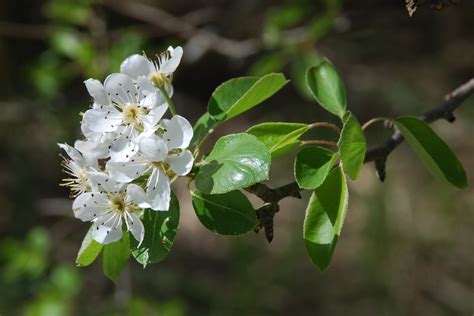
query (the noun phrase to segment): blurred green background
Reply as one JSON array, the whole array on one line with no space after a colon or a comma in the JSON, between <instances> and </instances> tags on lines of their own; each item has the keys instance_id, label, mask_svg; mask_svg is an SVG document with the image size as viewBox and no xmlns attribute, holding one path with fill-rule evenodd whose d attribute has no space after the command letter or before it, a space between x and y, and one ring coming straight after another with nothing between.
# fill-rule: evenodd
<instances>
[{"instance_id":1,"label":"blurred green background","mask_svg":"<svg viewBox=\"0 0 474 316\"><path fill-rule=\"evenodd\" d=\"M405 144L401 146L389 157L385 184L378 183L372 165L366 165L359 181L350 183L350 206L343 233L329 269L321 274L306 256L302 235L305 201L287 198L275 219L275 238L269 246L262 235L252 233L236 238L217 236L205 230L196 218L183 182L174 187L181 200L181 225L173 249L166 261L143 269L133 261L126 269L116 287L102 275L100 261L85 269L75 268L74 259L88 225L73 218L67 190L57 186L62 176L56 142L72 142L80 136L79 112L88 108L90 99L81 81L93 77L103 80L107 73L118 71L121 59L144 50L150 57L171 45L182 45L186 54L174 80L177 111L194 122L205 109L210 94L219 83L236 76L282 71L292 83L263 105L221 127L212 137L246 130L249 126L266 121L310 122L333 119L308 98L303 79L304 70L325 55L332 60L347 83L349 107L362 122L373 117L421 113L441 103L445 94L474 76L474 2L467 0L438 12L423 5L410 19L403 0L368 1L296 0L292 1L230 0L137 0L4 0L0 2L0 315L168 315L471 315L474 311L474 189L458 190L433 179ZM434 129L450 144L466 168L471 184L474 180L474 97L469 98L457 112L457 123L435 122ZM292 156L273 161L271 186L292 182ZM372 146L390 136L389 131L374 125L367 134Z\"/></svg>"}]
</instances>

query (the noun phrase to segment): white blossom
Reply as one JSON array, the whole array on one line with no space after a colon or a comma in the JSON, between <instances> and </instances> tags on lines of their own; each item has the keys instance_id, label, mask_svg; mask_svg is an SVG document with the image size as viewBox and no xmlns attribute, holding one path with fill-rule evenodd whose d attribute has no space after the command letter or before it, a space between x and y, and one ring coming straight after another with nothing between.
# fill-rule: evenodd
<instances>
[{"instance_id":1,"label":"white blossom","mask_svg":"<svg viewBox=\"0 0 474 316\"><path fill-rule=\"evenodd\" d=\"M123 163L111 161L107 162L107 168L114 179L123 182L129 182L145 174L149 175L146 185L146 191L140 189L143 202L139 206L159 210L168 210L170 201L170 180L167 174L182 176L186 175L191 171L194 160L192 153L186 149L189 145L193 135L192 125L183 117L175 114L171 120L163 120L166 126L165 131L161 137L155 134L155 132L144 133L138 140L139 150L128 163Z\"/></svg>"},{"instance_id":2,"label":"white blossom","mask_svg":"<svg viewBox=\"0 0 474 316\"><path fill-rule=\"evenodd\" d=\"M147 78L156 88L171 87L172 76L180 63L183 53L183 49L179 46L175 48L170 46L166 51L157 56L157 60L153 61L141 55L135 54L130 56L123 61L120 68L121 72L137 80L142 77Z\"/></svg>"},{"instance_id":3,"label":"white blossom","mask_svg":"<svg viewBox=\"0 0 474 316\"><path fill-rule=\"evenodd\" d=\"M61 185L69 187L73 196L76 196L85 192L88 192L96 188L96 183L90 179L89 174L90 171L95 171L98 167L97 159L92 158L88 156L84 156L74 148L67 144L58 144L59 147L65 151L69 158L64 157L62 164L65 173L67 174L68 178L63 179Z\"/></svg>"},{"instance_id":4,"label":"white blossom","mask_svg":"<svg viewBox=\"0 0 474 316\"><path fill-rule=\"evenodd\" d=\"M137 213L142 209L137 205L141 203L140 196L138 191L139 187L134 184L124 184L116 182L104 173L98 172L94 172L89 175L98 183L99 190L91 192L85 192L76 197L73 203L73 209L75 217L85 221L93 221L92 233L93 239L102 244L107 244L121 239L122 235L122 224L125 223L126 230L130 231L139 244L143 241L144 233L144 227Z\"/></svg>"},{"instance_id":5,"label":"white blossom","mask_svg":"<svg viewBox=\"0 0 474 316\"><path fill-rule=\"evenodd\" d=\"M130 157L137 149L137 144L132 141L143 131L154 128L165 113L168 107L160 91L151 91L148 89L141 89L142 85L133 81L129 76L119 73L115 73L108 76L105 81L103 89L110 100L110 105L98 104L97 98L95 101L98 106L91 108L83 114L82 130L91 135L102 135L105 133L114 135L112 139L106 137L106 141L101 142L98 136L87 138L95 144L103 144L98 148L101 149L106 145L110 151L110 156L113 161L128 161ZM104 95L99 86L94 83L94 96L100 95L101 100ZM90 86L92 81L89 81L89 91L93 90ZM87 147L95 147L94 146L83 146Z\"/></svg>"}]
</instances>

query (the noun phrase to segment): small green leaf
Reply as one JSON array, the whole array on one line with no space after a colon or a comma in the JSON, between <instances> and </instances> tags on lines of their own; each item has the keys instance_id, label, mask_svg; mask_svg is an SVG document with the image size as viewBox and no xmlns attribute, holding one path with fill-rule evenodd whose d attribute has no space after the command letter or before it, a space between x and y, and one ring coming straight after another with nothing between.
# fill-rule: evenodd
<instances>
[{"instance_id":1,"label":"small green leaf","mask_svg":"<svg viewBox=\"0 0 474 316\"><path fill-rule=\"evenodd\" d=\"M213 149L205 159L204 164L197 173L195 180L196 186L201 192L209 194L217 194L229 192L250 186L256 183L268 179L269 170L270 168L271 156L264 144L257 140L255 136L244 133L227 135L221 138L217 141Z\"/></svg>"},{"instance_id":2,"label":"small green leaf","mask_svg":"<svg viewBox=\"0 0 474 316\"><path fill-rule=\"evenodd\" d=\"M329 174L323 184L314 191L307 206L304 223L304 238L307 251L313 263L317 265L321 271L325 270L329 265L331 259L337 242L339 238L346 214L348 202L348 191L345 176L340 166Z\"/></svg>"},{"instance_id":3,"label":"small green leaf","mask_svg":"<svg viewBox=\"0 0 474 316\"><path fill-rule=\"evenodd\" d=\"M298 138L306 132L309 128L308 124L296 123L270 122L253 126L245 132L249 134L253 135L267 147L268 151L272 154L272 158L280 156L288 152L300 144Z\"/></svg>"},{"instance_id":4,"label":"small green leaf","mask_svg":"<svg viewBox=\"0 0 474 316\"><path fill-rule=\"evenodd\" d=\"M149 264L159 262L165 259L172 247L179 224L180 209L178 200L174 193L172 193L170 207L168 211L155 211L147 208L144 212L142 221L145 229L145 234L141 245L138 248L138 244L135 238L131 239L132 249L132 253L136 260L145 267Z\"/></svg>"},{"instance_id":5,"label":"small green leaf","mask_svg":"<svg viewBox=\"0 0 474 316\"><path fill-rule=\"evenodd\" d=\"M197 144L209 131L217 125L217 121L211 116L210 116L209 112L205 112L197 121L193 129L193 138L191 143L193 144Z\"/></svg>"},{"instance_id":6,"label":"small green leaf","mask_svg":"<svg viewBox=\"0 0 474 316\"><path fill-rule=\"evenodd\" d=\"M245 195L239 191L233 191L222 194L205 194L195 190L192 194L193 197L192 202L196 214L203 225L210 230L218 234L227 235L237 235L245 233L253 229L257 223L256 214L254 209Z\"/></svg>"},{"instance_id":7,"label":"small green leaf","mask_svg":"<svg viewBox=\"0 0 474 316\"><path fill-rule=\"evenodd\" d=\"M104 245L103 250L102 260L102 264L103 270L105 275L114 282L116 282L123 269L127 263L130 256L130 240L128 232L124 232L122 238L118 241L108 244Z\"/></svg>"},{"instance_id":8,"label":"small green leaf","mask_svg":"<svg viewBox=\"0 0 474 316\"><path fill-rule=\"evenodd\" d=\"M300 188L307 189L314 189L320 186L324 181L339 157L339 155L325 148L315 146L304 148L298 153L294 163L294 172L295 178Z\"/></svg>"},{"instance_id":9,"label":"small green leaf","mask_svg":"<svg viewBox=\"0 0 474 316\"><path fill-rule=\"evenodd\" d=\"M424 122L415 117L407 116L396 118L395 124L409 144L431 173L436 177L457 187L462 188L468 187L468 182L464 168L455 155L446 143Z\"/></svg>"},{"instance_id":10,"label":"small green leaf","mask_svg":"<svg viewBox=\"0 0 474 316\"><path fill-rule=\"evenodd\" d=\"M307 83L313 95L320 104L328 111L342 118L346 110L347 104L345 87L343 82L337 73L333 65L325 58L322 63L317 66L310 67L307 71L306 76Z\"/></svg>"},{"instance_id":11,"label":"small green leaf","mask_svg":"<svg viewBox=\"0 0 474 316\"><path fill-rule=\"evenodd\" d=\"M227 120L240 114L252 108L269 98L284 86L288 82L282 73L272 73L261 77L244 77L232 79L221 84L213 93L208 105L208 110L210 114L215 120L220 121Z\"/></svg>"},{"instance_id":12,"label":"small green leaf","mask_svg":"<svg viewBox=\"0 0 474 316\"><path fill-rule=\"evenodd\" d=\"M344 124L338 144L339 149L340 151L341 159L345 173L353 180L357 179L364 163L366 148L366 140L362 129L356 117L351 112L347 112L344 116Z\"/></svg>"},{"instance_id":13,"label":"small green leaf","mask_svg":"<svg viewBox=\"0 0 474 316\"><path fill-rule=\"evenodd\" d=\"M103 245L95 241L92 236L92 232L93 226L91 226L84 238L82 242L81 247L78 253L76 260L76 264L80 267L84 267L89 265L94 262L96 258L100 253L102 249Z\"/></svg>"}]
</instances>

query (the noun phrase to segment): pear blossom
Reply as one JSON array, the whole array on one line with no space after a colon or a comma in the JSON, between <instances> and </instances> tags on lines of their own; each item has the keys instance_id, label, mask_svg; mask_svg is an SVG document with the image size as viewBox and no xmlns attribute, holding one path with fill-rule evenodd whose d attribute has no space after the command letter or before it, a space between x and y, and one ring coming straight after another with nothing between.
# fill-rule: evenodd
<instances>
[{"instance_id":1,"label":"pear blossom","mask_svg":"<svg viewBox=\"0 0 474 316\"><path fill-rule=\"evenodd\" d=\"M69 187L73 196L76 196L89 191L96 187L96 183L88 176L89 172L94 171L98 168L97 160L89 157L81 155L79 151L67 144L58 144L59 147L65 151L69 158L64 157L62 165L64 168L64 172L70 177L64 179L60 185Z\"/></svg>"},{"instance_id":2,"label":"pear blossom","mask_svg":"<svg viewBox=\"0 0 474 316\"><path fill-rule=\"evenodd\" d=\"M141 196L143 201L139 206L156 210L168 210L170 201L170 182L169 175L174 175L183 176L188 174L192 169L194 158L191 152L185 149L189 146L193 133L191 124L182 116L176 115L170 120L162 120L166 127L165 131L161 137L157 135L153 132L145 133L138 139L139 150L131 159L128 163L123 163L111 161L107 162L107 167L112 177L118 181L129 182L145 174L149 174L149 178L146 182L146 192L140 188Z\"/></svg>"},{"instance_id":3,"label":"pear blossom","mask_svg":"<svg viewBox=\"0 0 474 316\"><path fill-rule=\"evenodd\" d=\"M83 126L82 130L90 134L97 133L91 138L94 144L100 143L97 135L104 133L112 133L114 136L110 144L108 139L100 144L107 144L110 154L111 159L115 161L127 161L132 154L137 150L137 145L132 141L143 131L155 127L166 111L168 107L160 91L151 91L148 89L141 89L140 83L135 83L129 76L118 73L108 75L104 83L103 90L96 82L90 81L86 85L93 96L97 106L90 109L84 113L82 122ZM104 98L104 91L109 99L111 104L107 105L108 99ZM86 147L91 147L80 143Z\"/></svg>"},{"instance_id":4,"label":"pear blossom","mask_svg":"<svg viewBox=\"0 0 474 316\"><path fill-rule=\"evenodd\" d=\"M144 227L139 217L136 213L143 210L137 205L141 203L139 192L139 187L135 184L127 184L119 183L110 178L107 174L100 172L95 172L90 174L97 182L100 189L96 191L82 193L76 197L73 203L74 216L83 221L93 221L92 235L93 239L99 243L106 244L120 240L122 236L122 224L125 223L126 230L130 231L139 244L143 241L144 235Z\"/></svg>"},{"instance_id":5,"label":"pear blossom","mask_svg":"<svg viewBox=\"0 0 474 316\"><path fill-rule=\"evenodd\" d=\"M171 87L172 76L179 65L183 54L183 49L179 46L175 48L170 46L166 51L157 56L157 60L153 61L141 55L135 54L130 56L123 61L120 68L121 73L124 73L137 80L142 77L147 78L156 88Z\"/></svg>"}]
</instances>

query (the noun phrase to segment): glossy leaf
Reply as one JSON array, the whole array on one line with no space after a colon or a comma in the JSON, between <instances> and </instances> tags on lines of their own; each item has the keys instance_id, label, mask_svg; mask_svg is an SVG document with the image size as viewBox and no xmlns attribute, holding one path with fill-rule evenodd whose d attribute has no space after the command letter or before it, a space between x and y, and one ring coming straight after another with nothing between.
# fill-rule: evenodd
<instances>
[{"instance_id":1,"label":"glossy leaf","mask_svg":"<svg viewBox=\"0 0 474 316\"><path fill-rule=\"evenodd\" d=\"M304 134L309 128L308 124L296 123L271 122L267 123L263 123L252 127L246 131L249 134L253 135L267 147L273 158L280 156L288 152L300 144L298 138Z\"/></svg>"},{"instance_id":2,"label":"glossy leaf","mask_svg":"<svg viewBox=\"0 0 474 316\"><path fill-rule=\"evenodd\" d=\"M320 105L330 112L342 118L346 110L347 104L345 87L343 82L337 73L333 65L325 58L318 66L314 66L309 68L306 73L306 81L314 97Z\"/></svg>"},{"instance_id":3,"label":"glossy leaf","mask_svg":"<svg viewBox=\"0 0 474 316\"><path fill-rule=\"evenodd\" d=\"M362 129L356 117L351 112L347 112L344 116L344 124L338 144L343 168L346 174L353 180L357 179L364 163L366 148L366 140Z\"/></svg>"},{"instance_id":4,"label":"glossy leaf","mask_svg":"<svg viewBox=\"0 0 474 316\"><path fill-rule=\"evenodd\" d=\"M91 226L84 238L77 256L76 261L77 266L84 267L89 265L94 262L96 258L100 253L103 247L103 245L95 241L92 236L92 226Z\"/></svg>"},{"instance_id":5,"label":"glossy leaf","mask_svg":"<svg viewBox=\"0 0 474 316\"><path fill-rule=\"evenodd\" d=\"M239 191L233 191L222 194L205 194L198 191L193 192L192 203L197 216L203 225L210 230L216 233L224 235L237 235L245 233L253 229L257 224L256 214L254 209L245 195Z\"/></svg>"},{"instance_id":6,"label":"glossy leaf","mask_svg":"<svg viewBox=\"0 0 474 316\"><path fill-rule=\"evenodd\" d=\"M459 188L465 188L469 185L464 168L455 155L446 143L424 122L415 117L405 116L396 119L395 123L398 128L411 147L434 176Z\"/></svg>"},{"instance_id":7,"label":"glossy leaf","mask_svg":"<svg viewBox=\"0 0 474 316\"><path fill-rule=\"evenodd\" d=\"M314 189L320 186L324 181L339 157L337 153L322 147L315 146L304 148L298 153L294 163L294 172L295 178L300 188L307 189Z\"/></svg>"},{"instance_id":8,"label":"glossy leaf","mask_svg":"<svg viewBox=\"0 0 474 316\"><path fill-rule=\"evenodd\" d=\"M127 263L130 256L130 240L128 232L124 232L122 238L118 241L108 244L104 245L103 250L102 260L102 264L103 270L105 275L114 282L116 282L121 273L123 269Z\"/></svg>"},{"instance_id":9,"label":"glossy leaf","mask_svg":"<svg viewBox=\"0 0 474 316\"><path fill-rule=\"evenodd\" d=\"M287 82L283 74L279 73L273 73L260 77L244 77L232 79L221 84L213 93L208 105L208 110L210 114L215 120L220 121L227 120L240 114L254 107L269 98L284 86Z\"/></svg>"},{"instance_id":10,"label":"glossy leaf","mask_svg":"<svg viewBox=\"0 0 474 316\"><path fill-rule=\"evenodd\" d=\"M341 168L339 167L330 173L322 185L314 191L307 206L304 224L304 238L307 251L313 263L317 265L321 271L325 270L328 266L332 257L337 242L339 238L346 214L348 202L348 191L345 176Z\"/></svg>"},{"instance_id":11,"label":"glossy leaf","mask_svg":"<svg viewBox=\"0 0 474 316\"><path fill-rule=\"evenodd\" d=\"M221 138L217 141L213 149L205 159L204 164L197 173L195 181L197 187L201 192L209 194L218 194L232 191L247 187L267 179L270 167L271 156L264 144L257 140L255 136L244 133L227 135Z\"/></svg>"},{"instance_id":12,"label":"glossy leaf","mask_svg":"<svg viewBox=\"0 0 474 316\"><path fill-rule=\"evenodd\" d=\"M145 267L149 264L159 262L165 259L172 247L177 231L179 224L180 211L179 202L174 193L172 193L170 207L168 211L155 211L147 208L144 212L142 221L144 225L145 231L144 239L139 247L135 239L131 239L132 249L133 249L132 253L136 260Z\"/></svg>"}]
</instances>

